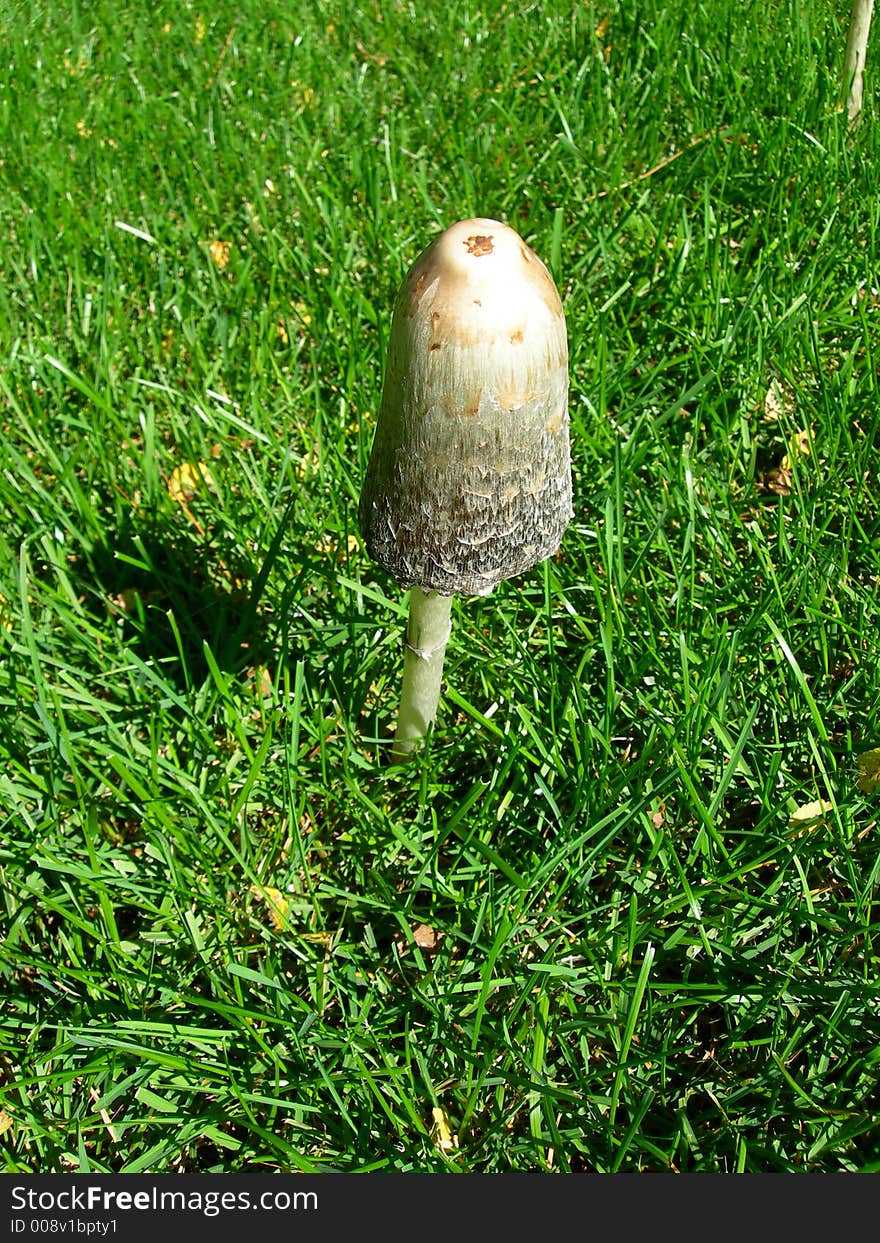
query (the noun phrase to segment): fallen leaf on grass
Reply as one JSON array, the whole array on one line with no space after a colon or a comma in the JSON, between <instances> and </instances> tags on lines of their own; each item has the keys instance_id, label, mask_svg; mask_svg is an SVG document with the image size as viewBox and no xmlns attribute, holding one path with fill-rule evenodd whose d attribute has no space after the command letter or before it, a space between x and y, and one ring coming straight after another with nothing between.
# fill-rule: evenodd
<instances>
[{"instance_id":1,"label":"fallen leaf on grass","mask_svg":"<svg viewBox=\"0 0 880 1243\"><path fill-rule=\"evenodd\" d=\"M184 463L174 469L168 481L168 492L177 503L185 503L191 500L203 485L213 490L215 484L212 474L205 462L193 463Z\"/></svg>"},{"instance_id":2,"label":"fallen leaf on grass","mask_svg":"<svg viewBox=\"0 0 880 1243\"><path fill-rule=\"evenodd\" d=\"M777 422L784 414L793 412L794 406L794 401L792 396L784 390L778 380L772 379L764 399L764 416L768 421Z\"/></svg>"},{"instance_id":3,"label":"fallen leaf on grass","mask_svg":"<svg viewBox=\"0 0 880 1243\"><path fill-rule=\"evenodd\" d=\"M255 886L250 886L250 892L263 901L267 908L272 924L277 931L284 928L287 914L290 904L288 899L276 888L269 886Z\"/></svg>"},{"instance_id":4,"label":"fallen leaf on grass","mask_svg":"<svg viewBox=\"0 0 880 1243\"><path fill-rule=\"evenodd\" d=\"M814 440L814 429L810 427L798 431L788 439L785 453L777 465L764 472L757 480L758 491L766 494L782 496L789 495L793 490L793 466L800 456L810 456ZM764 420L777 425L784 418L790 419L794 414L796 406L793 394L785 389L777 379L772 379L764 398L763 405Z\"/></svg>"},{"instance_id":5,"label":"fallen leaf on grass","mask_svg":"<svg viewBox=\"0 0 880 1243\"><path fill-rule=\"evenodd\" d=\"M342 563L347 557L359 552L361 545L360 541L356 535L349 534L344 543L340 540L331 536L325 536L320 539L316 546L317 551L334 557L337 562Z\"/></svg>"},{"instance_id":6,"label":"fallen leaf on grass","mask_svg":"<svg viewBox=\"0 0 880 1243\"><path fill-rule=\"evenodd\" d=\"M312 322L312 317L308 310L306 302L300 300L293 304L293 309L300 323L305 327L309 327Z\"/></svg>"},{"instance_id":7,"label":"fallen leaf on grass","mask_svg":"<svg viewBox=\"0 0 880 1243\"><path fill-rule=\"evenodd\" d=\"M459 1138L453 1133L449 1117L445 1110L435 1106L432 1110L433 1125L432 1132L435 1145L442 1153L448 1154L459 1148Z\"/></svg>"},{"instance_id":8,"label":"fallen leaf on grass","mask_svg":"<svg viewBox=\"0 0 880 1243\"><path fill-rule=\"evenodd\" d=\"M824 823L827 813L832 810L832 804L826 800L817 800L797 808L790 816L788 824L789 829L804 830L810 828L815 828Z\"/></svg>"},{"instance_id":9,"label":"fallen leaf on grass","mask_svg":"<svg viewBox=\"0 0 880 1243\"><path fill-rule=\"evenodd\" d=\"M432 927L425 924L420 924L413 931L413 940L416 946L429 952L435 952L439 946L440 938L440 934Z\"/></svg>"},{"instance_id":10,"label":"fallen leaf on grass","mask_svg":"<svg viewBox=\"0 0 880 1243\"><path fill-rule=\"evenodd\" d=\"M858 789L865 794L871 794L880 789L880 748L875 748L858 755L859 775L856 782Z\"/></svg>"},{"instance_id":11,"label":"fallen leaf on grass","mask_svg":"<svg viewBox=\"0 0 880 1243\"><path fill-rule=\"evenodd\" d=\"M229 263L231 251L231 243L227 241L216 240L208 244L209 254L217 269L221 272L225 270Z\"/></svg>"},{"instance_id":12,"label":"fallen leaf on grass","mask_svg":"<svg viewBox=\"0 0 880 1243\"><path fill-rule=\"evenodd\" d=\"M760 491L776 495L787 495L791 494L792 472L790 468L780 466L768 470L758 481L758 487Z\"/></svg>"},{"instance_id":13,"label":"fallen leaf on grass","mask_svg":"<svg viewBox=\"0 0 880 1243\"><path fill-rule=\"evenodd\" d=\"M780 465L781 469L790 471L798 457L811 455L815 434L813 427L800 430L790 437L788 443L788 451L784 456Z\"/></svg>"},{"instance_id":14,"label":"fallen leaf on grass","mask_svg":"<svg viewBox=\"0 0 880 1243\"><path fill-rule=\"evenodd\" d=\"M801 430L789 437L786 452L778 465L767 470L757 481L758 490L775 495L789 495L793 490L793 483L795 464L799 458L811 456L814 443L814 429L810 427Z\"/></svg>"},{"instance_id":15,"label":"fallen leaf on grass","mask_svg":"<svg viewBox=\"0 0 880 1243\"><path fill-rule=\"evenodd\" d=\"M0 1111L0 1137L13 1127L14 1121L13 1119L9 1114L4 1111Z\"/></svg>"}]
</instances>

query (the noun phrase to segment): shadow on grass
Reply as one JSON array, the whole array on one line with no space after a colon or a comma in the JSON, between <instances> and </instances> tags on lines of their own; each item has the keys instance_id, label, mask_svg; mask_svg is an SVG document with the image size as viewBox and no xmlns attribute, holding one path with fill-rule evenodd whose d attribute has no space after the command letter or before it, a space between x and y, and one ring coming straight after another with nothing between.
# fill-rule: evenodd
<instances>
[{"instance_id":1,"label":"shadow on grass","mask_svg":"<svg viewBox=\"0 0 880 1243\"><path fill-rule=\"evenodd\" d=\"M99 599L116 617L126 643L132 645L143 661L162 668L163 676L183 690L200 685L209 674L211 663L234 676L250 666L262 665L277 655L279 620L263 604L266 582L276 560L288 515L281 517L271 545L260 560L243 557L238 549L222 547L215 533L201 533L162 516L126 516L116 529L84 553L77 567L78 588L90 597Z\"/></svg>"}]
</instances>

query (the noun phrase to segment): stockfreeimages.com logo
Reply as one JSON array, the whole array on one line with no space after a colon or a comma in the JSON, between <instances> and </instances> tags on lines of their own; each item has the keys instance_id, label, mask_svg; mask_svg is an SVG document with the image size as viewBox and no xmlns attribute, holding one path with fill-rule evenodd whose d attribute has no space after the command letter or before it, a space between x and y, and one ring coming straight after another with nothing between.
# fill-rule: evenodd
<instances>
[{"instance_id":1,"label":"stockfreeimages.com logo","mask_svg":"<svg viewBox=\"0 0 880 1243\"><path fill-rule=\"evenodd\" d=\"M57 1192L16 1186L11 1189L11 1206L14 1211L47 1214L142 1212L195 1212L207 1217L214 1217L226 1212L257 1210L272 1212L318 1211L317 1192L265 1191L253 1196L248 1191L170 1191L156 1187L135 1191L115 1190L89 1185L83 1188L71 1185Z\"/></svg>"}]
</instances>

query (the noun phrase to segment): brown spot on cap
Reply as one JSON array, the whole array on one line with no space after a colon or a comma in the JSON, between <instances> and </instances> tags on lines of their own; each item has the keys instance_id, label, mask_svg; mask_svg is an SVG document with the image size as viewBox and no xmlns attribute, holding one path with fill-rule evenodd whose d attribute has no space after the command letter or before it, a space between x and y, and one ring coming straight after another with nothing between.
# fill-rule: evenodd
<instances>
[{"instance_id":1,"label":"brown spot on cap","mask_svg":"<svg viewBox=\"0 0 880 1243\"><path fill-rule=\"evenodd\" d=\"M517 329L511 333L509 339L512 344L517 344L522 343L524 337L524 333L522 329Z\"/></svg>"},{"instance_id":2,"label":"brown spot on cap","mask_svg":"<svg viewBox=\"0 0 880 1243\"><path fill-rule=\"evenodd\" d=\"M565 406L547 418L545 425L546 430L552 435L557 435L563 427L566 411Z\"/></svg>"},{"instance_id":3,"label":"brown spot on cap","mask_svg":"<svg viewBox=\"0 0 880 1243\"><path fill-rule=\"evenodd\" d=\"M471 396L464 409L464 414L471 416L479 415L480 403L482 396L482 388Z\"/></svg>"},{"instance_id":4,"label":"brown spot on cap","mask_svg":"<svg viewBox=\"0 0 880 1243\"><path fill-rule=\"evenodd\" d=\"M476 257L491 254L494 249L492 235L471 235L464 243L469 254Z\"/></svg>"},{"instance_id":5,"label":"brown spot on cap","mask_svg":"<svg viewBox=\"0 0 880 1243\"><path fill-rule=\"evenodd\" d=\"M529 382L519 383L514 379L509 382L501 382L494 387L494 396L502 410L509 411L516 410L530 402L536 395L536 384Z\"/></svg>"}]
</instances>

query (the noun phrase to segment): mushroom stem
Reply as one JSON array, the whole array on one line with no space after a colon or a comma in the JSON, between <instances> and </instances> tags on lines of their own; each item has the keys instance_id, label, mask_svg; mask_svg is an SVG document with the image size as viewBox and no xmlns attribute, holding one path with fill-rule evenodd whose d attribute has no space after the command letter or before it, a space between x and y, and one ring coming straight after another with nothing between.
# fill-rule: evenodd
<instances>
[{"instance_id":1,"label":"mushroom stem","mask_svg":"<svg viewBox=\"0 0 880 1243\"><path fill-rule=\"evenodd\" d=\"M452 597L413 586L411 590L404 660L403 682L395 737L390 760L395 763L406 762L420 740L426 735L437 711L446 645L450 634L450 617Z\"/></svg>"},{"instance_id":2,"label":"mushroom stem","mask_svg":"<svg viewBox=\"0 0 880 1243\"><path fill-rule=\"evenodd\" d=\"M853 0L849 29L845 53L843 88L843 102L846 104L849 122L856 121L861 111L864 92L864 74L866 57L874 0Z\"/></svg>"}]
</instances>

